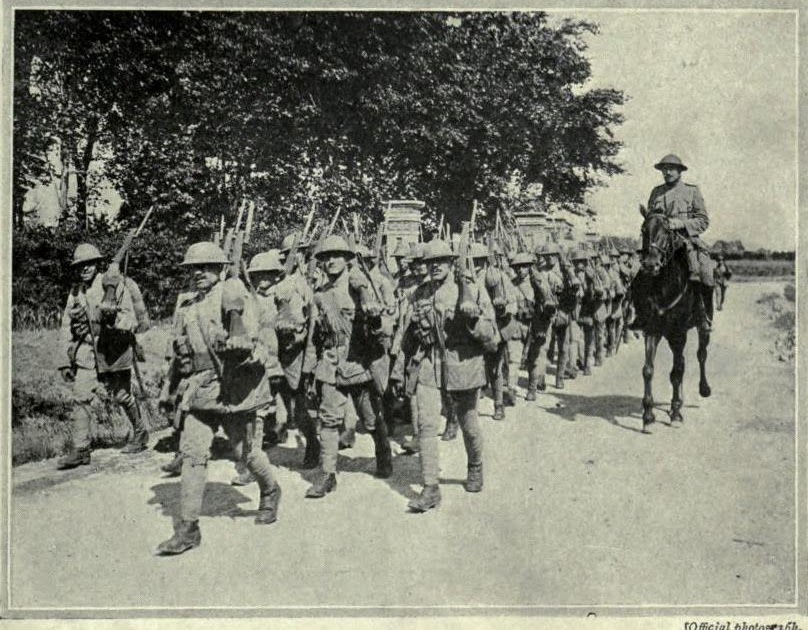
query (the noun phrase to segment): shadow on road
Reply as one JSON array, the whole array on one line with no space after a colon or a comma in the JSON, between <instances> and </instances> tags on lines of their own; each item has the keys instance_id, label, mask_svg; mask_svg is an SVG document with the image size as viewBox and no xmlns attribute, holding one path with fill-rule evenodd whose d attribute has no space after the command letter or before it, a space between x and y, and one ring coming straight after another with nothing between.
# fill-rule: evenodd
<instances>
[{"instance_id":1,"label":"shadow on road","mask_svg":"<svg viewBox=\"0 0 808 630\"><path fill-rule=\"evenodd\" d=\"M642 424L641 420L642 406L642 398L634 396L614 395L589 396L563 393L557 390L552 392L553 396L559 399L559 406L547 408L547 413L555 415L568 421L575 421L578 415L589 416L601 418L618 427L628 430L641 432ZM639 422L637 427L627 424L621 424L617 418L636 418Z\"/></svg>"},{"instance_id":2,"label":"shadow on road","mask_svg":"<svg viewBox=\"0 0 808 630\"><path fill-rule=\"evenodd\" d=\"M249 514L241 509L240 504L252 501L231 485L219 482L208 482L205 487L201 516L236 516ZM180 509L180 483L178 482L162 483L152 486L154 497L147 502L151 505L160 505L164 516L171 516L175 522L179 517Z\"/></svg>"}]
</instances>

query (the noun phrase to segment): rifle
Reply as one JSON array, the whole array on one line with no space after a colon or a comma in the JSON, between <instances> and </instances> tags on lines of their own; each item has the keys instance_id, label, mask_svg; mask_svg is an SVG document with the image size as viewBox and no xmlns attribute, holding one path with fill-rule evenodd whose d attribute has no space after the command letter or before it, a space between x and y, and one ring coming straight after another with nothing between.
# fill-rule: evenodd
<instances>
[{"instance_id":1,"label":"rifle","mask_svg":"<svg viewBox=\"0 0 808 630\"><path fill-rule=\"evenodd\" d=\"M444 225L444 214L442 213L440 217L440 219L437 231L437 238L440 238L439 239L443 237Z\"/></svg>"},{"instance_id":2,"label":"rifle","mask_svg":"<svg viewBox=\"0 0 808 630\"><path fill-rule=\"evenodd\" d=\"M291 276L295 269L298 250L302 240L302 236L297 233L294 234L293 242L284 264L284 277L288 277Z\"/></svg>"},{"instance_id":3,"label":"rifle","mask_svg":"<svg viewBox=\"0 0 808 630\"><path fill-rule=\"evenodd\" d=\"M478 204L476 198L473 201L472 211L470 220L469 237L472 242L475 240L476 222L476 217L478 208Z\"/></svg>"},{"instance_id":4,"label":"rifle","mask_svg":"<svg viewBox=\"0 0 808 630\"><path fill-rule=\"evenodd\" d=\"M381 293L378 287L371 276L366 264L362 256L356 253L355 259L360 270L367 279L373 291L375 297L380 306L386 306L382 298ZM347 238L349 247L354 251L358 250L353 236L350 233Z\"/></svg>"},{"instance_id":5,"label":"rifle","mask_svg":"<svg viewBox=\"0 0 808 630\"><path fill-rule=\"evenodd\" d=\"M460 286L460 292L459 299L461 305L465 303L469 304L476 302L474 293L472 290L471 284L476 283L476 271L469 255L470 235L470 223L464 221L462 225L458 248L458 254L456 272L457 281Z\"/></svg>"}]
</instances>

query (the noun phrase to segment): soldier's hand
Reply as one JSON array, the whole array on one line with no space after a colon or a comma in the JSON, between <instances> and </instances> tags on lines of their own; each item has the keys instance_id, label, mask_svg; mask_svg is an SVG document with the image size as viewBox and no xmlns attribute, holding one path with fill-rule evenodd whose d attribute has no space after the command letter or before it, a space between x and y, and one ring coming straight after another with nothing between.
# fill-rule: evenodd
<instances>
[{"instance_id":1,"label":"soldier's hand","mask_svg":"<svg viewBox=\"0 0 808 630\"><path fill-rule=\"evenodd\" d=\"M228 338L225 344L225 352L241 355L247 355L251 353L253 348L253 341L249 337L242 335L235 335Z\"/></svg>"},{"instance_id":2,"label":"soldier's hand","mask_svg":"<svg viewBox=\"0 0 808 630\"><path fill-rule=\"evenodd\" d=\"M161 396L158 402L158 410L167 418L171 419L175 409L173 408L175 407L173 398L169 396Z\"/></svg>"},{"instance_id":3,"label":"soldier's hand","mask_svg":"<svg viewBox=\"0 0 808 630\"><path fill-rule=\"evenodd\" d=\"M673 230L677 230L684 229L685 225L683 220L675 218L668 219L668 225L669 229Z\"/></svg>"},{"instance_id":4,"label":"soldier's hand","mask_svg":"<svg viewBox=\"0 0 808 630\"><path fill-rule=\"evenodd\" d=\"M365 314L369 319L373 320L379 318L381 314L381 308L379 304L375 301L364 305L363 309Z\"/></svg>"},{"instance_id":5,"label":"soldier's hand","mask_svg":"<svg viewBox=\"0 0 808 630\"><path fill-rule=\"evenodd\" d=\"M73 337L77 339L82 339L89 334L90 330L90 326L89 322L85 319L76 319L71 321L70 326L70 330Z\"/></svg>"},{"instance_id":6,"label":"soldier's hand","mask_svg":"<svg viewBox=\"0 0 808 630\"><path fill-rule=\"evenodd\" d=\"M102 304L99 307L99 320L102 325L108 327L113 327L117 318L118 308L115 304Z\"/></svg>"},{"instance_id":7,"label":"soldier's hand","mask_svg":"<svg viewBox=\"0 0 808 630\"><path fill-rule=\"evenodd\" d=\"M467 318L473 320L478 319L481 313L479 306L475 303L471 302L464 302L460 304L460 312Z\"/></svg>"},{"instance_id":8,"label":"soldier's hand","mask_svg":"<svg viewBox=\"0 0 808 630\"><path fill-rule=\"evenodd\" d=\"M71 366L63 366L58 369L63 380L68 383L71 383L75 381L76 373L76 369Z\"/></svg>"}]
</instances>

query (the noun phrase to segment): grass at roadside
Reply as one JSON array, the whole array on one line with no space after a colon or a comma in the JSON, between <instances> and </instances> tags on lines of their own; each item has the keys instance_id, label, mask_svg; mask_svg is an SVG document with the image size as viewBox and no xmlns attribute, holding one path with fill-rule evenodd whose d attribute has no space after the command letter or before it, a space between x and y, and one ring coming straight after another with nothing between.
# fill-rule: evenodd
<instances>
[{"instance_id":1,"label":"grass at roadside","mask_svg":"<svg viewBox=\"0 0 808 630\"><path fill-rule=\"evenodd\" d=\"M61 342L59 330L15 331L12 336L12 461L14 465L63 454L72 445L69 418L73 407L69 386L59 376L58 367L66 363L65 348ZM145 396L139 395L142 409L154 430L166 427L166 421L157 414L154 402L159 392L159 383L166 341L166 329L161 325L140 336L147 360L139 364L145 387ZM129 421L109 401L101 401L93 407L94 420L92 437L94 446L108 446L122 443L126 440L129 429Z\"/></svg>"},{"instance_id":2,"label":"grass at roadside","mask_svg":"<svg viewBox=\"0 0 808 630\"><path fill-rule=\"evenodd\" d=\"M795 301L796 293L794 284L786 284L782 293L774 292L767 293L760 297L757 301L776 333L773 352L782 361L794 361L796 338L796 316Z\"/></svg>"}]
</instances>

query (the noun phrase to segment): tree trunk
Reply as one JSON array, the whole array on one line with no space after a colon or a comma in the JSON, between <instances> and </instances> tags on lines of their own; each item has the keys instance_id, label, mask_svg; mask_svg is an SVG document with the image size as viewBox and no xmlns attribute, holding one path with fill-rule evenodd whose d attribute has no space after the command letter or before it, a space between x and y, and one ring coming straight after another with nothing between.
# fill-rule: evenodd
<instances>
[{"instance_id":1,"label":"tree trunk","mask_svg":"<svg viewBox=\"0 0 808 630\"><path fill-rule=\"evenodd\" d=\"M87 124L87 128L86 143L83 151L79 152L78 145L74 146L74 163L76 166L76 179L77 187L76 210L77 218L86 228L88 225L88 218L87 209L89 189L88 182L88 175L90 163L93 157L94 147L97 141L99 122L97 116L91 116Z\"/></svg>"}]
</instances>

